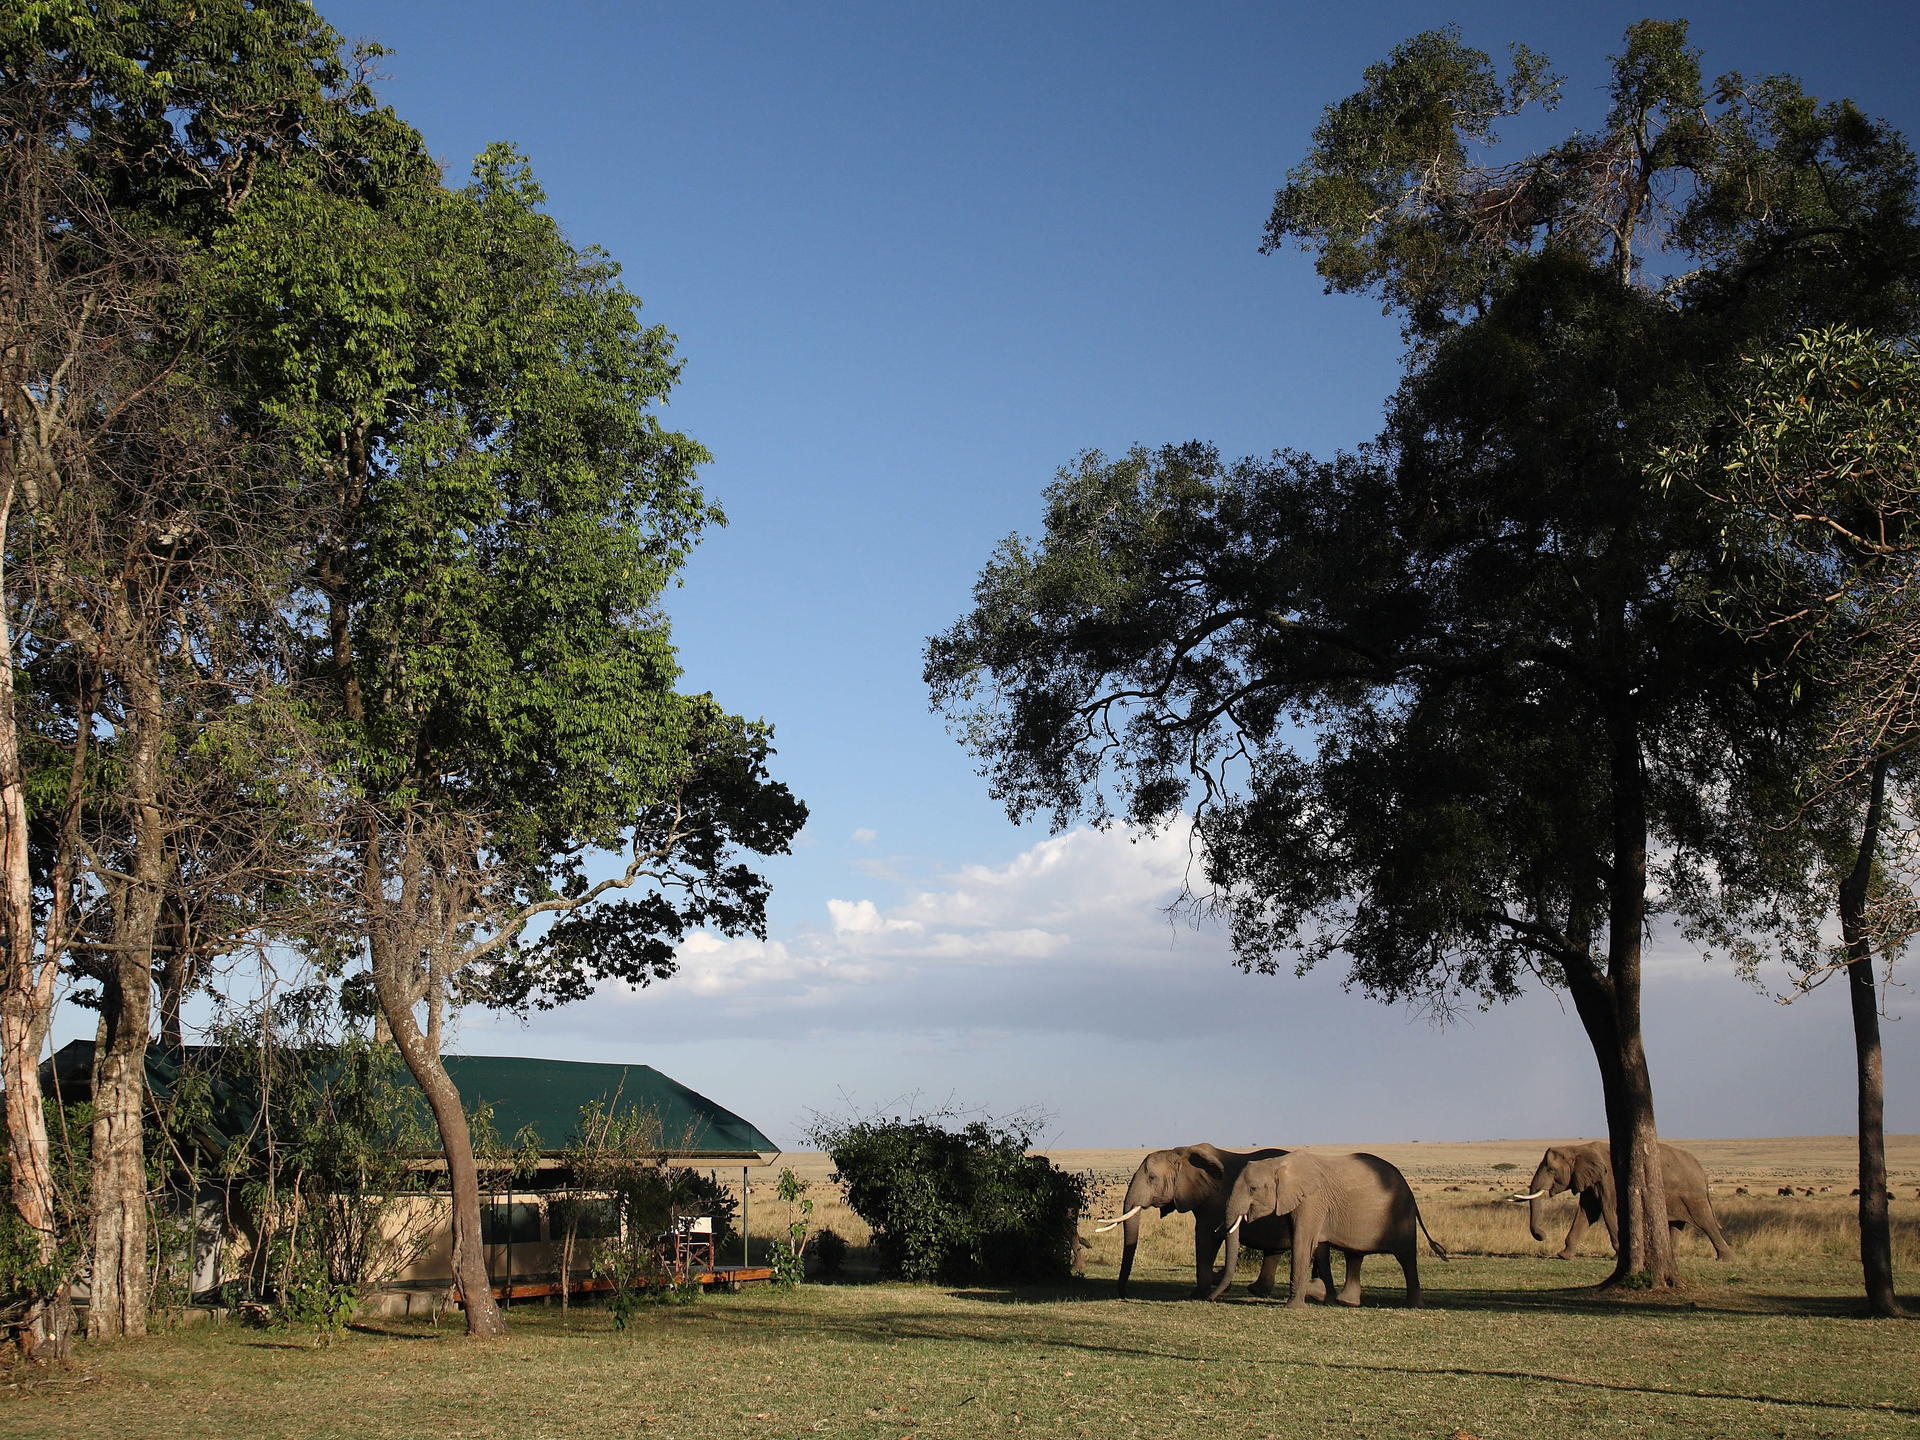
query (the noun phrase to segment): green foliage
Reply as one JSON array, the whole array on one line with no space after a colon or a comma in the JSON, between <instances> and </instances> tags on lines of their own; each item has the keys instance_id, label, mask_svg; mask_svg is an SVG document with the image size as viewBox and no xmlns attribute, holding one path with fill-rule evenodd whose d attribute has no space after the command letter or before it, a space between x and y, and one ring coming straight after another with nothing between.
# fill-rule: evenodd
<instances>
[{"instance_id":1,"label":"green foliage","mask_svg":"<svg viewBox=\"0 0 1920 1440\"><path fill-rule=\"evenodd\" d=\"M582 1107L577 1127L562 1157L577 1197L556 1212L557 1227L569 1254L576 1239L587 1239L592 1273L613 1282L608 1308L616 1329L624 1329L639 1306L654 1303L685 1304L701 1298L702 1288L692 1270L675 1270L667 1240L683 1217L710 1217L715 1252L736 1239L737 1199L706 1173L668 1163L667 1155L687 1149L687 1136L669 1136L656 1113L621 1102L617 1094L610 1103L592 1102ZM608 1234L584 1235L588 1222L597 1219Z\"/></svg>"},{"instance_id":2,"label":"green foliage","mask_svg":"<svg viewBox=\"0 0 1920 1440\"><path fill-rule=\"evenodd\" d=\"M852 1209L867 1222L884 1272L910 1281L958 1284L1062 1279L1071 1274L1073 1226L1086 1199L1086 1178L1061 1171L1043 1157L1027 1155L1035 1127L1028 1119L975 1119L953 1130L941 1122L954 1116L816 1120L808 1138L831 1157Z\"/></svg>"},{"instance_id":3,"label":"green foliage","mask_svg":"<svg viewBox=\"0 0 1920 1440\"><path fill-rule=\"evenodd\" d=\"M805 1273L805 1257L814 1205L806 1193L810 1186L789 1168L783 1168L778 1179L776 1196L787 1207L790 1216L785 1236L775 1241L771 1248L770 1262L775 1272L775 1283L788 1289L800 1283Z\"/></svg>"},{"instance_id":4,"label":"green foliage","mask_svg":"<svg viewBox=\"0 0 1920 1440\"><path fill-rule=\"evenodd\" d=\"M1694 586L1693 599L1703 612L1736 632L1770 642L1779 684L1807 718L1802 768L1793 777L1788 799L1800 808L1793 828L1767 838L1774 868L1759 874L1800 933L1787 955L1815 974L1846 959L1845 943L1865 942L1873 954L1896 956L1920 927L1920 902L1915 898L1914 759L1919 732L1913 682L1920 650L1920 525L1916 525L1914 476L1920 456L1920 369L1911 340L1885 340L1857 328L1830 326L1807 331L1740 361L1679 441L1662 449L1653 470L1667 488L1703 496L1720 526L1720 546L1734 561ZM1851 874L1843 899L1850 935L1837 950L1827 929L1835 887ZM1771 936L1730 939L1750 967L1769 957ZM1866 813L1879 815L1865 868L1858 868Z\"/></svg>"},{"instance_id":5,"label":"green foliage","mask_svg":"<svg viewBox=\"0 0 1920 1440\"><path fill-rule=\"evenodd\" d=\"M1685 21L1646 21L1630 25L1613 63L1609 109L1600 124L1517 161L1496 165L1486 153L1498 140L1497 123L1530 106L1556 105L1560 88L1543 58L1517 45L1504 82L1484 53L1462 45L1457 27L1421 33L1365 72L1363 89L1328 108L1311 152L1276 195L1264 249L1294 241L1312 252L1330 290L1377 292L1416 337L1430 338L1474 318L1528 260L1556 252L1628 281L1700 267L1671 281L1674 294L1724 304L1742 262L1792 263L1767 279L1804 305L1858 307L1887 276L1867 277L1861 263L1908 222L1914 161L1902 138L1845 102L1821 105L1785 75L1750 82L1736 72L1707 85Z\"/></svg>"},{"instance_id":6,"label":"green foliage","mask_svg":"<svg viewBox=\"0 0 1920 1440\"><path fill-rule=\"evenodd\" d=\"M812 1238L811 1251L815 1271L822 1278L834 1278L842 1273L850 1246L846 1238L830 1227L817 1232Z\"/></svg>"},{"instance_id":7,"label":"green foliage","mask_svg":"<svg viewBox=\"0 0 1920 1440\"><path fill-rule=\"evenodd\" d=\"M1494 167L1479 153L1505 113L1552 98L1542 61L1521 55L1507 80L1448 30L1414 37L1333 107L1278 202L1267 242L1308 245L1334 289L1372 289L1403 315L1417 343L1376 444L1325 462L1287 452L1229 463L1202 444L1079 457L1048 491L1044 534L1005 541L982 571L971 612L926 647L929 690L1013 816L1160 826L1195 818L1208 905L1227 914L1241 962L1257 969L1304 968L1337 953L1370 993L1438 1005L1510 996L1529 975L1579 981L1634 953L1646 909L1666 904L1693 920L1734 904L1743 923L1771 922L1754 852L1760 831L1791 819L1792 697L1769 683L1781 647L1729 636L1690 600L1727 573L1723 517L1702 493L1650 483L1657 455L1694 423L1743 348L1768 344L1818 315L1911 315L1916 291L1913 159L1901 137L1782 79L1704 87L1682 23L1650 22L1628 32L1604 124L1518 162Z\"/></svg>"},{"instance_id":8,"label":"green foliage","mask_svg":"<svg viewBox=\"0 0 1920 1440\"><path fill-rule=\"evenodd\" d=\"M210 1027L211 1045L188 1052L164 1102L156 1106L156 1195L169 1217L191 1215L202 1180L226 1187L233 1205L251 1217L252 1241L240 1290L270 1307L286 1323L336 1335L360 1299L404 1269L427 1244L431 1210L414 1202L427 1194L429 1179L411 1160L434 1147L414 1090L394 1050L342 1029L331 990L316 987L287 993L263 1015L234 1015Z\"/></svg>"},{"instance_id":9,"label":"green foliage","mask_svg":"<svg viewBox=\"0 0 1920 1440\"><path fill-rule=\"evenodd\" d=\"M15 1321L33 1306L51 1300L79 1271L87 1233L92 1106L77 1104L62 1106L50 1098L42 1100L50 1141L50 1157L53 1174L53 1254L42 1260L39 1239L11 1206L0 1207L0 1326ZM10 1157L0 1148L0 1194L8 1193L12 1182Z\"/></svg>"}]
</instances>

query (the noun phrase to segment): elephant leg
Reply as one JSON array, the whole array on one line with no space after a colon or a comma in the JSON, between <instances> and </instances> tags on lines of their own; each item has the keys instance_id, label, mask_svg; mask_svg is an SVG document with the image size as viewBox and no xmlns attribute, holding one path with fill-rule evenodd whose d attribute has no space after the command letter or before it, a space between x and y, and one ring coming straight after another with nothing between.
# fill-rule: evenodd
<instances>
[{"instance_id":1,"label":"elephant leg","mask_svg":"<svg viewBox=\"0 0 1920 1440\"><path fill-rule=\"evenodd\" d=\"M1307 1298L1317 1303L1327 1303L1334 1293L1331 1269L1331 1247L1322 1243L1314 1251L1312 1278L1307 1291Z\"/></svg>"},{"instance_id":2,"label":"elephant leg","mask_svg":"<svg viewBox=\"0 0 1920 1440\"><path fill-rule=\"evenodd\" d=\"M1693 1222L1713 1245L1716 1260L1725 1260L1731 1258L1734 1252L1710 1206L1704 1202L1697 1205L1690 1203L1689 1208Z\"/></svg>"},{"instance_id":3,"label":"elephant leg","mask_svg":"<svg viewBox=\"0 0 1920 1440\"><path fill-rule=\"evenodd\" d=\"M1293 1215L1294 1229L1291 1253L1290 1292L1288 1303L1290 1308L1305 1308L1311 1288L1318 1284L1323 1295L1331 1291L1330 1267L1324 1278L1316 1272L1329 1263L1325 1260L1325 1247L1317 1244L1318 1236L1324 1218L1323 1207L1315 1205L1310 1209L1304 1205Z\"/></svg>"},{"instance_id":4,"label":"elephant leg","mask_svg":"<svg viewBox=\"0 0 1920 1440\"><path fill-rule=\"evenodd\" d=\"M1581 1240L1595 1219L1603 1210L1594 1191L1581 1191L1578 1195L1574 1215L1561 1250L1556 1258L1571 1259L1576 1255ZM1611 1220L1608 1228L1611 1232Z\"/></svg>"},{"instance_id":5,"label":"elephant leg","mask_svg":"<svg viewBox=\"0 0 1920 1440\"><path fill-rule=\"evenodd\" d=\"M1213 1266L1223 1241L1217 1217L1210 1217L1203 1212L1195 1212L1195 1267L1196 1281L1192 1298L1203 1299L1211 1295L1222 1276Z\"/></svg>"},{"instance_id":6,"label":"elephant leg","mask_svg":"<svg viewBox=\"0 0 1920 1440\"><path fill-rule=\"evenodd\" d=\"M1258 1279L1249 1286L1249 1293L1261 1297L1270 1296L1275 1291L1277 1271L1282 1252L1277 1250L1263 1252L1262 1265Z\"/></svg>"},{"instance_id":7,"label":"elephant leg","mask_svg":"<svg viewBox=\"0 0 1920 1440\"><path fill-rule=\"evenodd\" d=\"M1410 1240L1404 1248L1396 1253L1403 1272L1408 1307L1423 1308L1423 1296L1418 1274L1418 1249L1417 1240Z\"/></svg>"},{"instance_id":8,"label":"elephant leg","mask_svg":"<svg viewBox=\"0 0 1920 1440\"><path fill-rule=\"evenodd\" d=\"M1611 1195L1599 1194L1596 1200L1600 1217L1604 1224L1610 1248L1617 1254L1619 1248L1616 1211Z\"/></svg>"},{"instance_id":9,"label":"elephant leg","mask_svg":"<svg viewBox=\"0 0 1920 1440\"><path fill-rule=\"evenodd\" d=\"M1305 1298L1318 1304L1327 1301L1333 1292L1329 1247L1323 1244L1315 1248L1311 1261L1310 1274L1305 1286ZM1294 1292L1293 1280L1296 1273L1294 1261L1290 1258L1289 1295Z\"/></svg>"},{"instance_id":10,"label":"elephant leg","mask_svg":"<svg viewBox=\"0 0 1920 1440\"><path fill-rule=\"evenodd\" d=\"M1345 1273L1344 1282L1336 1298L1341 1306L1360 1307L1362 1294L1361 1273L1364 1253L1351 1250L1342 1250L1345 1257Z\"/></svg>"}]
</instances>

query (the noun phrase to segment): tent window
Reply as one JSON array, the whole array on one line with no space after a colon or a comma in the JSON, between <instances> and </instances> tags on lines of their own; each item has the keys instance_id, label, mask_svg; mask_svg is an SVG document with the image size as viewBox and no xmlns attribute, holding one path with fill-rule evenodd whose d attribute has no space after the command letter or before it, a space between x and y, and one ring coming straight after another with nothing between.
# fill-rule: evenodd
<instances>
[{"instance_id":1,"label":"tent window","mask_svg":"<svg viewBox=\"0 0 1920 1440\"><path fill-rule=\"evenodd\" d=\"M577 1241L611 1237L618 1234L617 1216L611 1200L587 1198L560 1198L550 1202L550 1233L556 1242L564 1237L570 1219L577 1211L578 1227L575 1233Z\"/></svg>"},{"instance_id":2,"label":"tent window","mask_svg":"<svg viewBox=\"0 0 1920 1440\"><path fill-rule=\"evenodd\" d=\"M537 1204L525 1203L502 1204L490 1203L482 1206L481 1223L482 1243L490 1245L538 1243L541 1239L541 1208Z\"/></svg>"}]
</instances>

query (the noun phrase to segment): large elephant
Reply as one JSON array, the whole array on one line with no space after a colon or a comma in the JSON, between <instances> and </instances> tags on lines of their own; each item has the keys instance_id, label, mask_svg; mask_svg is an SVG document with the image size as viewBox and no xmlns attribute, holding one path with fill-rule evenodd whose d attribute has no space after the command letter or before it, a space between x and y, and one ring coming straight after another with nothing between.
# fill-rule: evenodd
<instances>
[{"instance_id":1,"label":"large elephant","mask_svg":"<svg viewBox=\"0 0 1920 1440\"><path fill-rule=\"evenodd\" d=\"M1234 1183L1226 1204L1229 1224L1225 1265L1229 1276L1236 1262L1239 1234L1255 1223L1289 1218L1292 1224L1292 1270L1289 1306L1302 1308L1308 1299L1332 1296L1338 1303L1357 1307L1361 1302L1361 1262L1368 1254L1392 1254L1402 1267L1409 1306L1423 1304L1417 1264L1418 1235L1426 1230L1409 1185L1396 1166L1372 1154L1320 1155L1294 1152L1282 1157L1248 1163ZM1337 1296L1332 1291L1328 1248L1341 1250L1346 1256L1345 1282ZM1442 1259L1447 1254L1428 1234L1428 1242ZM1223 1280L1211 1296L1216 1299L1227 1288Z\"/></svg>"},{"instance_id":2,"label":"large elephant","mask_svg":"<svg viewBox=\"0 0 1920 1440\"><path fill-rule=\"evenodd\" d=\"M1287 1155L1285 1148L1267 1148L1246 1152L1225 1151L1205 1142L1151 1152L1140 1163L1126 1189L1123 1214L1098 1228L1105 1230L1124 1223L1123 1252L1118 1281L1118 1295L1124 1299L1138 1244L1141 1211L1157 1207L1162 1216L1178 1212L1195 1215L1195 1298L1205 1298L1214 1288L1213 1263L1224 1238L1226 1197L1247 1163ZM1258 1294L1271 1293L1280 1254L1288 1247L1292 1233L1286 1222L1263 1223L1246 1232L1247 1243L1266 1252L1260 1276L1251 1289Z\"/></svg>"},{"instance_id":3,"label":"large elephant","mask_svg":"<svg viewBox=\"0 0 1920 1440\"><path fill-rule=\"evenodd\" d=\"M1597 1218L1604 1223L1610 1244L1618 1248L1614 1177L1608 1142L1596 1141L1582 1145L1548 1147L1526 1191L1510 1198L1528 1204L1530 1230L1536 1242L1547 1239L1543 1229L1545 1200L1565 1191L1578 1191L1579 1202L1558 1259L1572 1258L1583 1235ZM1662 1141L1659 1148L1669 1224L1678 1230L1691 1221L1712 1241L1717 1259L1728 1259L1733 1252L1708 1201L1708 1181L1701 1163L1690 1153Z\"/></svg>"}]
</instances>

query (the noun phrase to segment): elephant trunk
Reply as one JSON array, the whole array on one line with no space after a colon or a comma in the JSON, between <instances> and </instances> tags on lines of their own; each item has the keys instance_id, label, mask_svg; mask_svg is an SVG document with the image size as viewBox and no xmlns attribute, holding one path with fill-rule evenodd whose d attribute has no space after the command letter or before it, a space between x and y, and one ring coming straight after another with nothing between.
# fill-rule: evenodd
<instances>
[{"instance_id":1,"label":"elephant trunk","mask_svg":"<svg viewBox=\"0 0 1920 1440\"><path fill-rule=\"evenodd\" d=\"M1547 1239L1544 1227L1546 1201L1554 1192L1552 1177L1544 1163L1536 1172L1529 1187L1530 1195L1528 1202L1530 1232L1535 1242L1543 1242Z\"/></svg>"},{"instance_id":2,"label":"elephant trunk","mask_svg":"<svg viewBox=\"0 0 1920 1440\"><path fill-rule=\"evenodd\" d=\"M1117 1289L1119 1298L1126 1299L1128 1282L1135 1259L1141 1223L1140 1215L1136 1211L1125 1220L1123 1230L1123 1252L1118 1276Z\"/></svg>"},{"instance_id":3,"label":"elephant trunk","mask_svg":"<svg viewBox=\"0 0 1920 1440\"><path fill-rule=\"evenodd\" d=\"M1137 1175L1129 1184L1123 1203L1125 1215L1123 1231L1123 1251L1117 1286L1118 1298L1127 1299L1127 1287L1136 1254L1141 1225L1141 1212L1156 1202L1151 1185L1143 1176Z\"/></svg>"},{"instance_id":4,"label":"elephant trunk","mask_svg":"<svg viewBox=\"0 0 1920 1440\"><path fill-rule=\"evenodd\" d=\"M1219 1280L1207 1297L1209 1301L1217 1300L1228 1290L1236 1271L1238 1260L1240 1220L1235 1219L1227 1229L1223 1259L1223 1268Z\"/></svg>"}]
</instances>

